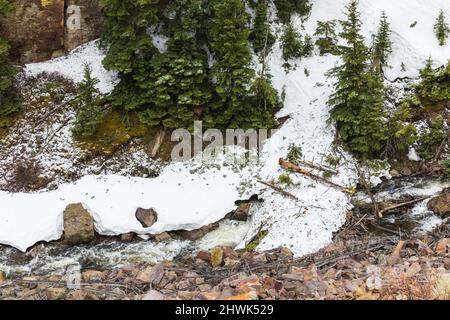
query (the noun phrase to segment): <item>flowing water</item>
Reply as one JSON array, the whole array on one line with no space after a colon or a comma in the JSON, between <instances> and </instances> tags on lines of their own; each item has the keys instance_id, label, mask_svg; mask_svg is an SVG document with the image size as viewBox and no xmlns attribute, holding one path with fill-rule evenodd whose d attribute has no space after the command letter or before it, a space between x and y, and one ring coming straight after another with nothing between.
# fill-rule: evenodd
<instances>
[{"instance_id":1,"label":"flowing water","mask_svg":"<svg viewBox=\"0 0 450 320\"><path fill-rule=\"evenodd\" d=\"M394 213L385 215L384 219L379 223L381 227L396 231L400 234L415 235L423 234L431 231L436 227L443 223L443 219L428 209L427 205L431 198L438 195L445 189L450 187L450 179L439 179L416 177L417 178L395 179L384 182L380 188L374 191L374 198L379 204L387 201L400 200L408 198L415 198L430 197L414 205L412 209L403 214ZM369 204L371 201L365 192L360 191L353 199L356 208Z\"/></svg>"},{"instance_id":2,"label":"flowing water","mask_svg":"<svg viewBox=\"0 0 450 320\"><path fill-rule=\"evenodd\" d=\"M199 250L206 250L219 245L237 246L243 241L250 227L250 222L244 223L226 220L221 223L219 228L197 241L173 241L158 243L147 241L138 241L131 243L122 243L112 239L102 240L94 244L83 246L68 247L57 244L40 244L28 254L23 254L14 249L6 247L0 247L0 270L10 274L32 274L36 275L55 274L63 274L70 269L106 269L145 262L152 263L160 261L176 259L177 256L188 253L193 253ZM376 200L380 202L401 199L408 196L417 198L437 195L444 189L450 187L450 180L437 180L422 178L409 178L411 179L393 180L385 182L375 194ZM428 199L417 204L405 214L387 214L381 225L392 230L399 230L410 235L423 233L431 230L438 225L442 223L442 219L428 210L427 205ZM370 200L365 193L361 192L355 196L354 201L356 207L369 203Z\"/></svg>"},{"instance_id":3,"label":"flowing water","mask_svg":"<svg viewBox=\"0 0 450 320\"><path fill-rule=\"evenodd\" d=\"M150 241L138 241L130 243L124 243L111 239L102 240L97 243L83 246L68 247L58 244L41 244L27 254L22 253L15 249L7 247L0 247L0 270L10 274L31 274L35 275L56 274L64 274L66 270L75 268L82 269L105 269L124 266L146 262L151 263L175 259L178 255L195 252L199 250L207 250L219 245L232 246L237 246L243 241L249 229L250 223L245 223L226 220L221 223L219 228L197 241L179 241L175 240L166 242L157 243Z\"/></svg>"}]
</instances>

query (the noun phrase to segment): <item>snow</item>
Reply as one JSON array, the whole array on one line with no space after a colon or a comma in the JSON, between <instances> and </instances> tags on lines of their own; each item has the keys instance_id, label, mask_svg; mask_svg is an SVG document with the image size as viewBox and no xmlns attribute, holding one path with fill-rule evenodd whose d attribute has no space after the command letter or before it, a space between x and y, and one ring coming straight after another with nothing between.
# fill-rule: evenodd
<instances>
[{"instance_id":1,"label":"snow","mask_svg":"<svg viewBox=\"0 0 450 320\"><path fill-rule=\"evenodd\" d=\"M339 174L331 179L337 184L354 187L356 179L351 156L333 148L334 127L328 124L328 108L326 102L332 91L333 80L326 77L325 73L339 62L338 58L330 55L322 57L317 55L297 62L297 69L286 75L278 44L269 60L275 86L279 89L286 88L286 106L278 115L291 117L276 134L265 144L260 164L237 169L231 166L209 166L199 170L195 159L185 164L175 163L165 168L158 178L150 179L124 177L116 175L96 176L87 175L76 183L61 185L57 190L33 194L11 194L0 191L0 243L8 244L24 251L38 241L58 239L62 232L62 213L67 203L82 202L94 215L96 228L99 233L109 235L131 232L143 234L182 229L191 230L219 220L235 208L234 201L252 194L260 194L264 201L253 209L250 229L241 247L262 229L269 231L257 249L264 250L282 246L290 248L297 257L314 252L331 242L332 236L345 222L346 212L351 208L349 196L337 189L291 173L294 184L286 189L297 197L298 201L283 196L271 189L256 183L257 178L267 181L278 181L279 175L286 173L278 166L278 158L286 156L291 142L301 146L305 160L323 164L327 155L339 156L342 160L338 168ZM391 67L385 72L388 80L404 77L418 77L419 70L430 55L438 66L445 64L449 57L450 43L440 48L433 32L433 24L441 8L450 18L450 2L446 0L376 0L360 0L360 8L362 12L363 30L366 40L370 41L376 30L381 12L385 9L393 30L394 51L388 62ZM101 64L103 54L93 42L76 50L66 57L27 66L26 73L32 76L42 71L58 71L75 81L82 80L82 65L87 62L91 64L94 74L100 81L99 88L104 92L110 91L114 84L114 75L104 70ZM304 26L304 30L311 36L314 32L317 20L342 19L346 0L315 0L311 16ZM153 208L158 212L159 220L151 229L143 229L133 215L137 207ZM418 21L416 28L409 28L413 21ZM309 69L310 77L305 75L304 68ZM402 61L407 70L402 72Z\"/></svg>"},{"instance_id":2,"label":"snow","mask_svg":"<svg viewBox=\"0 0 450 320\"><path fill-rule=\"evenodd\" d=\"M100 80L96 87L103 93L108 93L113 89L116 82L116 73L108 71L103 67L102 62L105 56L104 52L98 47L98 41L93 41L75 49L66 56L44 62L28 64L25 69L26 75L30 76L37 75L42 72L57 72L76 82L82 81L84 77L84 67L87 63L92 69L92 76Z\"/></svg>"}]
</instances>

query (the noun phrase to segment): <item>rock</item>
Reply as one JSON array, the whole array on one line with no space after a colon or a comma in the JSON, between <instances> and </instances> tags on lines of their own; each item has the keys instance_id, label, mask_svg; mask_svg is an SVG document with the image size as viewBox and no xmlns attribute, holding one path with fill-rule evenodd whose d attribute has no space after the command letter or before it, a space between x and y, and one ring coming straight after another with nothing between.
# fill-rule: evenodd
<instances>
[{"instance_id":1,"label":"rock","mask_svg":"<svg viewBox=\"0 0 450 320\"><path fill-rule=\"evenodd\" d=\"M207 251L199 251L197 254L197 258L206 262L209 263L211 262L211 253Z\"/></svg>"},{"instance_id":2,"label":"rock","mask_svg":"<svg viewBox=\"0 0 450 320\"><path fill-rule=\"evenodd\" d=\"M180 240L196 241L202 238L207 234L219 228L219 223L214 223L209 225L208 225L196 230L190 231L183 230L179 231L173 232L171 234L175 239Z\"/></svg>"},{"instance_id":3,"label":"rock","mask_svg":"<svg viewBox=\"0 0 450 320\"><path fill-rule=\"evenodd\" d=\"M402 177L401 176L401 174L395 169L391 169L393 170L390 170L389 174L394 178Z\"/></svg>"},{"instance_id":4,"label":"rock","mask_svg":"<svg viewBox=\"0 0 450 320\"><path fill-rule=\"evenodd\" d=\"M239 260L233 259L228 257L224 259L224 266L228 268L231 268L235 266L239 263Z\"/></svg>"},{"instance_id":5,"label":"rock","mask_svg":"<svg viewBox=\"0 0 450 320\"><path fill-rule=\"evenodd\" d=\"M127 234L122 234L120 238L121 241L126 243L131 242L134 240L135 234L133 233L125 233Z\"/></svg>"},{"instance_id":6,"label":"rock","mask_svg":"<svg viewBox=\"0 0 450 320\"><path fill-rule=\"evenodd\" d=\"M167 297L163 294L155 290L149 290L142 298L142 300L153 301L158 301L167 300Z\"/></svg>"},{"instance_id":7,"label":"rock","mask_svg":"<svg viewBox=\"0 0 450 320\"><path fill-rule=\"evenodd\" d=\"M420 273L422 269L419 263L415 262L410 266L406 272L406 277L413 277Z\"/></svg>"},{"instance_id":8,"label":"rock","mask_svg":"<svg viewBox=\"0 0 450 320\"><path fill-rule=\"evenodd\" d=\"M164 264L160 263L152 267L148 267L140 271L137 276L136 279L140 281L141 282L150 284L152 286L156 286L160 283L164 276L165 271L164 270Z\"/></svg>"},{"instance_id":9,"label":"rock","mask_svg":"<svg viewBox=\"0 0 450 320\"><path fill-rule=\"evenodd\" d=\"M193 299L198 300L218 300L221 296L221 292L203 292L199 294Z\"/></svg>"},{"instance_id":10,"label":"rock","mask_svg":"<svg viewBox=\"0 0 450 320\"><path fill-rule=\"evenodd\" d=\"M1 283L5 282L7 278L6 279L6 274L2 271L0 271L0 283Z\"/></svg>"},{"instance_id":11,"label":"rock","mask_svg":"<svg viewBox=\"0 0 450 320\"><path fill-rule=\"evenodd\" d=\"M84 300L86 296L86 292L85 292L82 290L73 290L72 292L71 290L67 296L67 299L72 300Z\"/></svg>"},{"instance_id":12,"label":"rock","mask_svg":"<svg viewBox=\"0 0 450 320\"><path fill-rule=\"evenodd\" d=\"M71 204L67 206L64 212L64 238L66 243L70 245L75 245L88 243L94 240L95 235L94 228L94 223L93 219L88 211L84 208L82 204L78 203L79 204Z\"/></svg>"},{"instance_id":13,"label":"rock","mask_svg":"<svg viewBox=\"0 0 450 320\"><path fill-rule=\"evenodd\" d=\"M241 203L235 211L231 216L231 220L242 221L244 222L248 220L250 210L251 206L251 202L244 202L246 203Z\"/></svg>"},{"instance_id":14,"label":"rock","mask_svg":"<svg viewBox=\"0 0 450 320\"><path fill-rule=\"evenodd\" d=\"M66 289L64 288L47 288L45 291L46 296L48 300L62 300L65 298L66 294Z\"/></svg>"},{"instance_id":15,"label":"rock","mask_svg":"<svg viewBox=\"0 0 450 320\"><path fill-rule=\"evenodd\" d=\"M449 247L450 249L450 238L448 238L440 240L436 246L436 253L442 255L446 254L448 249ZM0 278L1 279L1 276ZM0 281L1 283L1 280Z\"/></svg>"},{"instance_id":16,"label":"rock","mask_svg":"<svg viewBox=\"0 0 450 320\"><path fill-rule=\"evenodd\" d=\"M154 225L157 221L158 220L158 216L156 212L152 209L148 209L138 208L135 214L136 218L141 224L144 228L149 228Z\"/></svg>"},{"instance_id":17,"label":"rock","mask_svg":"<svg viewBox=\"0 0 450 320\"><path fill-rule=\"evenodd\" d=\"M401 251L403 248L405 244L405 241L399 241L396 247L392 253L387 259L387 264L389 265L393 265L397 263L401 260Z\"/></svg>"},{"instance_id":18,"label":"rock","mask_svg":"<svg viewBox=\"0 0 450 320\"><path fill-rule=\"evenodd\" d=\"M94 270L87 270L82 273L82 278L84 282L102 282L104 279L105 281L106 276L103 272Z\"/></svg>"},{"instance_id":19,"label":"rock","mask_svg":"<svg viewBox=\"0 0 450 320\"><path fill-rule=\"evenodd\" d=\"M172 238L169 233L165 232L162 233L157 235L156 235L153 237L154 241L159 242L163 242L167 241L172 240Z\"/></svg>"},{"instance_id":20,"label":"rock","mask_svg":"<svg viewBox=\"0 0 450 320\"><path fill-rule=\"evenodd\" d=\"M215 247L211 252L211 266L215 268L221 266L223 262L223 252L222 248L218 247Z\"/></svg>"},{"instance_id":21,"label":"rock","mask_svg":"<svg viewBox=\"0 0 450 320\"><path fill-rule=\"evenodd\" d=\"M428 204L428 208L436 214L442 217L443 218L447 218L450 214L450 189L446 189L441 195L430 200Z\"/></svg>"},{"instance_id":22,"label":"rock","mask_svg":"<svg viewBox=\"0 0 450 320\"><path fill-rule=\"evenodd\" d=\"M15 7L14 12L4 17L0 17L0 29L8 38L11 44L11 53L14 60L21 63L37 62L60 56L65 53L84 43L98 38L101 30L102 17L99 0L55 0L49 1L39 0L11 0Z\"/></svg>"}]
</instances>

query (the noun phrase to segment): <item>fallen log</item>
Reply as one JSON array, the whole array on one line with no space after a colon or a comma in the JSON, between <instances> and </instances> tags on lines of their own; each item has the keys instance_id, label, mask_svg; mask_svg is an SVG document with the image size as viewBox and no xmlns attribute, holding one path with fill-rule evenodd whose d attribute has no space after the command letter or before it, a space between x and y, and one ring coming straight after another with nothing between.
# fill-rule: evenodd
<instances>
[{"instance_id":1,"label":"fallen log","mask_svg":"<svg viewBox=\"0 0 450 320\"><path fill-rule=\"evenodd\" d=\"M267 186L271 188L285 196L292 198L298 201L299 199L294 195L273 184L264 181L258 180L259 183Z\"/></svg>"},{"instance_id":2,"label":"fallen log","mask_svg":"<svg viewBox=\"0 0 450 320\"><path fill-rule=\"evenodd\" d=\"M288 170L292 170L303 175L308 177L312 179L329 185L339 189L344 192L350 194L354 194L353 190L350 189L335 183L324 178L320 176L313 174L312 173L305 170L304 170L298 166L291 163L290 162L283 159L279 159L279 164L284 168Z\"/></svg>"},{"instance_id":3,"label":"fallen log","mask_svg":"<svg viewBox=\"0 0 450 320\"><path fill-rule=\"evenodd\" d=\"M405 202L398 204L390 206L380 211L379 212L380 217L383 218L384 214L385 214L390 211L401 208L406 206L415 204L423 201L430 198L430 196L426 196L428 197L424 197L410 201Z\"/></svg>"},{"instance_id":4,"label":"fallen log","mask_svg":"<svg viewBox=\"0 0 450 320\"><path fill-rule=\"evenodd\" d=\"M338 173L336 170L322 166L317 165L311 162L302 161L298 161L299 163L299 164L303 165L312 169L314 169L330 173L331 174L337 175Z\"/></svg>"}]
</instances>

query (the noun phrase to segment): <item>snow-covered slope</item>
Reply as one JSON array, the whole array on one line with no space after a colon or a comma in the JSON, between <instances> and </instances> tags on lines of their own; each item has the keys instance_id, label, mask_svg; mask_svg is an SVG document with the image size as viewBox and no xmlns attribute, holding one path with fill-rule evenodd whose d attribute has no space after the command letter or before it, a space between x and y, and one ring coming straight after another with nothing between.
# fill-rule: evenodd
<instances>
[{"instance_id":1,"label":"snow-covered slope","mask_svg":"<svg viewBox=\"0 0 450 320\"><path fill-rule=\"evenodd\" d=\"M286 75L282 66L280 50L276 47L269 61L276 88L286 90L286 107L279 113L280 117L289 115L290 119L266 145L260 165L234 170L230 167L204 168L201 172L191 173L194 163L169 165L157 179L143 179L114 176L86 177L74 184L63 185L56 191L34 194L10 194L0 191L0 243L8 244L24 250L38 241L56 239L62 234L61 214L65 206L72 202L83 202L94 214L97 229L100 233L109 235L133 231L141 234L186 228L192 229L220 219L234 207L232 202L244 196L241 191L244 186L246 195L259 193L266 201L255 209L248 240L262 228L269 232L260 245L258 249L269 249L281 246L289 247L297 256L314 252L330 242L333 233L341 227L350 206L348 195L334 188L302 177L292 176L295 185L287 190L298 197L298 201L282 196L273 190L256 183L257 178L268 181L277 180L284 172L278 165L278 158L286 156L290 143L296 143L302 147L305 160L323 163L325 157L330 154L336 155L332 145L335 132L332 126L327 125L328 109L326 102L332 90L332 79L327 79L325 73L338 62L338 58L331 56L316 56L297 62L297 69ZM361 0L363 31L368 42L375 32L381 11L385 10L389 16L393 31L394 51L389 61L391 67L387 72L388 79L392 80L398 77L416 77L426 58L430 56L436 61L436 65L443 65L450 57L450 44L440 48L433 33L433 24L441 8L450 18L450 0ZM82 76L82 63L87 62L93 64L95 76L101 78L102 90L106 92L111 88L113 78L100 67L101 53L95 49L93 43L79 49L66 58L27 66L27 73L34 74L40 71L59 71L78 82ZM313 34L317 20L342 19L346 0L314 0L313 13L304 26L307 33ZM156 226L148 230L142 229L134 217L135 210L138 206L155 209L159 213L160 219ZM332 178L335 183L351 186L355 180L351 156L343 155L347 160L341 162L338 175ZM415 28L409 28L414 21L418 21ZM406 67L406 71L401 70L402 61ZM305 68L309 70L310 75L306 77Z\"/></svg>"}]
</instances>

